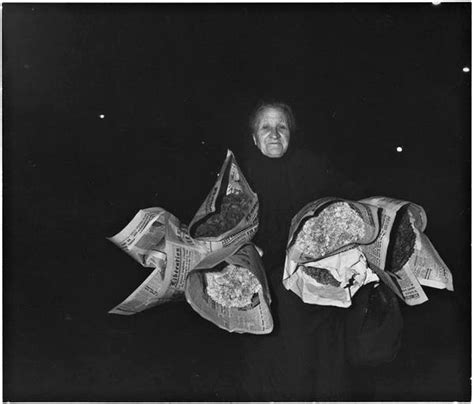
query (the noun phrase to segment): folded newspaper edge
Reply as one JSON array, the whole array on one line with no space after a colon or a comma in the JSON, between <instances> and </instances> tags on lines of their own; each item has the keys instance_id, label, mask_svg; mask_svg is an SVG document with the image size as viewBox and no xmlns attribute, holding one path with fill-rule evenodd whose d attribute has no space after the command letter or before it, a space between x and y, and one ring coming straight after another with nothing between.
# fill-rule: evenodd
<instances>
[{"instance_id":1,"label":"folded newspaper edge","mask_svg":"<svg viewBox=\"0 0 474 404\"><path fill-rule=\"evenodd\" d=\"M131 315L163 303L184 298L184 287L187 274L204 256L204 252L189 236L186 226L180 223L178 219L163 208L155 208L141 209L126 227L117 234L109 239L132 257L143 266L151 266L155 268L151 274L122 302L108 312L112 314ZM162 227L164 232L157 237L154 228ZM164 246L164 250L158 250Z\"/></svg>"}]
</instances>

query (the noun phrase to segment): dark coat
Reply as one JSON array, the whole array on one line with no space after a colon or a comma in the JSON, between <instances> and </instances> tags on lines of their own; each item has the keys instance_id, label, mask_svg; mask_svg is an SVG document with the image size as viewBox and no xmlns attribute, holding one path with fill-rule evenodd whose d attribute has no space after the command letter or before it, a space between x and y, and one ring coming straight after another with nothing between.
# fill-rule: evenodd
<instances>
[{"instance_id":1,"label":"dark coat","mask_svg":"<svg viewBox=\"0 0 474 404\"><path fill-rule=\"evenodd\" d=\"M339 193L343 188L341 179L331 167L327 158L307 150L292 148L281 158L273 159L263 156L255 146L238 160L247 180L258 195L260 204L259 214L260 220L259 230L253 241L265 251L263 259L272 295L272 311L276 329L268 336L247 336L243 338L245 358L242 386L248 400L295 400L302 401L347 399L347 372L344 351L344 309L305 304L292 292L283 287L282 280L285 252L291 218L308 202L326 196L347 196Z\"/></svg>"}]
</instances>

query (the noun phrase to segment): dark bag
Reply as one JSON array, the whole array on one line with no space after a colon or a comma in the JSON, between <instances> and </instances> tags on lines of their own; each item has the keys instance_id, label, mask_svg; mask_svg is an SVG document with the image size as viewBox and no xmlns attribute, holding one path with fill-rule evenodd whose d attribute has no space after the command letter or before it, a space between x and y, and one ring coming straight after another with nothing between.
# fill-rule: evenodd
<instances>
[{"instance_id":1,"label":"dark bag","mask_svg":"<svg viewBox=\"0 0 474 404\"><path fill-rule=\"evenodd\" d=\"M346 316L345 339L346 352L349 363L353 366L376 366L394 360L400 348L403 325L403 320L397 296L383 283L371 283L362 287L355 296Z\"/></svg>"}]
</instances>

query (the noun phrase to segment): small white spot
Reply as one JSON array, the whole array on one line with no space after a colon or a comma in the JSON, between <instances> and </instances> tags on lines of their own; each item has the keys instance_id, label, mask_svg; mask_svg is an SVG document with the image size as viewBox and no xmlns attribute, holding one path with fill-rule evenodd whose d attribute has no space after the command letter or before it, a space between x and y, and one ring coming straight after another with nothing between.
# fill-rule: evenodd
<instances>
[{"instance_id":1,"label":"small white spot","mask_svg":"<svg viewBox=\"0 0 474 404\"><path fill-rule=\"evenodd\" d=\"M441 4L441 1L439 0L436 0L432 1L433 6L434 5L438 5Z\"/></svg>"},{"instance_id":2,"label":"small white spot","mask_svg":"<svg viewBox=\"0 0 474 404\"><path fill-rule=\"evenodd\" d=\"M399 146L396 148L397 153L398 152L402 152L403 150L403 148Z\"/></svg>"},{"instance_id":3,"label":"small white spot","mask_svg":"<svg viewBox=\"0 0 474 404\"><path fill-rule=\"evenodd\" d=\"M469 67L463 67L463 72L467 73L468 72L470 71Z\"/></svg>"},{"instance_id":4,"label":"small white spot","mask_svg":"<svg viewBox=\"0 0 474 404\"><path fill-rule=\"evenodd\" d=\"M30 10L35 11L35 8L34 7Z\"/></svg>"},{"instance_id":5,"label":"small white spot","mask_svg":"<svg viewBox=\"0 0 474 404\"><path fill-rule=\"evenodd\" d=\"M104 119L105 117L105 115L104 114L100 114L99 117L100 119Z\"/></svg>"},{"instance_id":6,"label":"small white spot","mask_svg":"<svg viewBox=\"0 0 474 404\"><path fill-rule=\"evenodd\" d=\"M206 141L201 141L201 145L202 143L204 146L205 142Z\"/></svg>"}]
</instances>

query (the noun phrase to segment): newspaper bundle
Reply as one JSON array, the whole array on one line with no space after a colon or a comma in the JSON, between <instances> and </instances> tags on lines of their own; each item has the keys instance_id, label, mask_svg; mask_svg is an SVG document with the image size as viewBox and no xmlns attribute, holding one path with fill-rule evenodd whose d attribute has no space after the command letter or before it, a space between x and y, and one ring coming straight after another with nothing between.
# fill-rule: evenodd
<instances>
[{"instance_id":1,"label":"newspaper bundle","mask_svg":"<svg viewBox=\"0 0 474 404\"><path fill-rule=\"evenodd\" d=\"M241 247L234 253L217 260L215 255L208 256L189 272L185 291L186 299L193 309L203 317L219 327L231 332L243 333L264 334L270 333L273 329L273 321L270 309L271 300L267 281L261 258L255 247L251 242ZM239 267L248 269L258 280L261 287L252 297L251 304L245 307L226 307L213 300L206 291L206 272L222 269L227 264L232 264Z\"/></svg>"},{"instance_id":2,"label":"newspaper bundle","mask_svg":"<svg viewBox=\"0 0 474 404\"><path fill-rule=\"evenodd\" d=\"M293 218L290 230L283 280L284 286L298 295L306 303L347 307L351 305L351 298L362 285L379 279L386 284L408 305L418 305L428 300L421 285L444 289L453 290L453 282L451 273L424 232L427 222L426 213L421 206L405 201L384 197L370 197L357 202L334 198L323 198L308 204ZM309 257L295 245L295 237L301 229L305 219L315 216L330 204L343 201L349 204L351 208L357 211L364 223L364 238L356 243L343 246L320 257ZM392 272L387 266L387 255L391 239L391 232L397 215L402 207L407 207L411 226L415 234L414 250L402 267ZM336 275L348 270L357 275L365 272L365 276L360 276L360 280L348 285L342 289L329 285L324 286L308 277L301 268L303 264L307 267L324 268ZM363 264L368 264L366 271Z\"/></svg>"},{"instance_id":3,"label":"newspaper bundle","mask_svg":"<svg viewBox=\"0 0 474 404\"><path fill-rule=\"evenodd\" d=\"M362 218L364 226L364 237L358 240L358 244L368 244L375 240L379 231L377 216L377 207L339 198L326 197L307 204L296 214L291 223L283 276L283 284L285 288L294 292L306 303L324 305L331 305L341 307L350 307L352 297L362 285L378 280L377 276L371 271L362 252L357 248L357 244L351 243L343 246L318 257L310 256L300 249L295 242L296 238L306 219L314 216L330 205L337 202L346 202ZM342 279L345 273L350 271L354 276L353 282L347 284L340 287L329 285L322 285L304 272L303 267L323 268L327 270L338 279Z\"/></svg>"},{"instance_id":4,"label":"newspaper bundle","mask_svg":"<svg viewBox=\"0 0 474 404\"><path fill-rule=\"evenodd\" d=\"M371 267L392 290L409 305L416 305L426 302L428 299L421 285L453 291L453 283L452 274L433 246L428 238L424 233L427 223L427 215L421 206L410 202L387 197L378 196L363 199L359 201L380 208L380 233L373 244L361 246ZM406 264L394 274L387 271L386 261L392 227L398 213L402 207L407 207L411 224L416 236L414 250Z\"/></svg>"},{"instance_id":5,"label":"newspaper bundle","mask_svg":"<svg viewBox=\"0 0 474 404\"><path fill-rule=\"evenodd\" d=\"M130 255L144 267L153 268L151 273L125 300L108 312L114 314L131 315L160 304L183 298L188 275L193 268L211 268L230 256L253 237L258 227L258 196L253 192L242 173L232 152L228 151L217 181L206 199L194 217L189 227L178 220L174 215L159 207L140 210L125 228L109 240ZM244 197L246 210L241 213L242 219L223 233L213 237L192 237L189 229L195 229L210 216L219 211L219 204L223 197L232 193ZM248 313L255 313L259 310L263 310L266 316L262 327L248 326L253 330L265 332L272 323L268 307L270 302L265 294L260 296L262 303L257 305L257 309ZM251 263L260 278L265 276L261 267L261 261L257 262L252 252L248 254L252 257ZM243 257L249 249L244 249L238 256ZM233 258L238 261L244 258ZM262 286L267 283L262 281Z\"/></svg>"}]
</instances>

